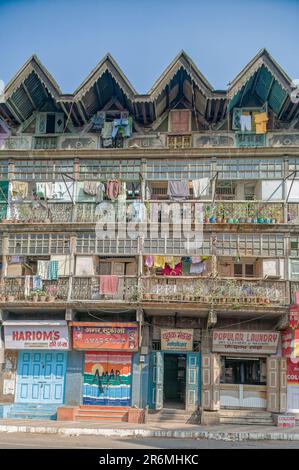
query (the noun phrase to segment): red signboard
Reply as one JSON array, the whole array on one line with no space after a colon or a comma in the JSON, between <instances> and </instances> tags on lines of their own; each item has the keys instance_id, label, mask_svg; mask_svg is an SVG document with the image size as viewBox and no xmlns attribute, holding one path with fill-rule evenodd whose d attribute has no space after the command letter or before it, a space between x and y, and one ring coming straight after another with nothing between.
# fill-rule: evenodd
<instances>
[{"instance_id":1,"label":"red signboard","mask_svg":"<svg viewBox=\"0 0 299 470\"><path fill-rule=\"evenodd\" d=\"M294 330L293 330L290 328L283 331L282 332L281 339L282 351L282 355L285 357L291 357L293 349L293 344L292 344L294 337Z\"/></svg>"},{"instance_id":2,"label":"red signboard","mask_svg":"<svg viewBox=\"0 0 299 470\"><path fill-rule=\"evenodd\" d=\"M292 306L290 307L289 320L289 326L294 329L299 327L299 306Z\"/></svg>"},{"instance_id":3,"label":"red signboard","mask_svg":"<svg viewBox=\"0 0 299 470\"><path fill-rule=\"evenodd\" d=\"M138 351L138 325L134 323L94 323L74 322L71 324L73 327L73 349L88 350L117 351L129 351L133 352Z\"/></svg>"},{"instance_id":4,"label":"red signboard","mask_svg":"<svg viewBox=\"0 0 299 470\"><path fill-rule=\"evenodd\" d=\"M295 362L295 360L289 359L288 359L287 363L287 379L288 385L298 385L299 383L299 359L298 362Z\"/></svg>"}]
</instances>

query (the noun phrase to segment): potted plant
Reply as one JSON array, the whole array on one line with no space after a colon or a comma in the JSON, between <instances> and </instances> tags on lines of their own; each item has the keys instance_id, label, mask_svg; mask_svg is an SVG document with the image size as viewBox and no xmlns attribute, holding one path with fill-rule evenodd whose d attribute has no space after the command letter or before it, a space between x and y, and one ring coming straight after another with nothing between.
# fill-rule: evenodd
<instances>
[{"instance_id":1,"label":"potted plant","mask_svg":"<svg viewBox=\"0 0 299 470\"><path fill-rule=\"evenodd\" d=\"M38 293L37 291L38 297L41 302L45 302L47 297L47 292L43 290L39 290Z\"/></svg>"},{"instance_id":2,"label":"potted plant","mask_svg":"<svg viewBox=\"0 0 299 470\"><path fill-rule=\"evenodd\" d=\"M33 291L31 295L32 301L36 303L37 301L38 303L38 291Z\"/></svg>"}]
</instances>

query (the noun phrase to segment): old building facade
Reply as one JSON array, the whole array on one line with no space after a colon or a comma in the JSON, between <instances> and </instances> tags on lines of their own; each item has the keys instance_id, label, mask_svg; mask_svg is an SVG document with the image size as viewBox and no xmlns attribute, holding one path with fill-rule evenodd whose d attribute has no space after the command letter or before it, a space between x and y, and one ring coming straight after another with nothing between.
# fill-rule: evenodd
<instances>
[{"instance_id":1,"label":"old building facade","mask_svg":"<svg viewBox=\"0 0 299 470\"><path fill-rule=\"evenodd\" d=\"M290 79L266 50L261 50L224 91L215 91L185 52L180 53L146 95L138 94L110 55L106 56L73 94L65 95L45 68L34 55L7 85L0 105L1 281L0 287L1 337L0 416L70 419L113 419L135 421L158 419L175 410L194 419L224 420L229 410L244 410L272 414L299 410L299 379L296 370L296 306L299 301L299 111Z\"/></svg>"}]
</instances>

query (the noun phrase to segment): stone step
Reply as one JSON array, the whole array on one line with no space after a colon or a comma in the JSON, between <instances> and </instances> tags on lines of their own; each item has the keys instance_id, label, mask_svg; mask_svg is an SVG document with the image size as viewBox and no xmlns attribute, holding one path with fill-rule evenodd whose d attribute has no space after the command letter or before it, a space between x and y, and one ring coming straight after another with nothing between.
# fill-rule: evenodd
<instances>
[{"instance_id":1,"label":"stone step","mask_svg":"<svg viewBox=\"0 0 299 470\"><path fill-rule=\"evenodd\" d=\"M261 411L241 410L222 410L222 408L219 412L219 415L225 417L259 417L263 418L263 417L267 418L271 417L271 413L266 411Z\"/></svg>"},{"instance_id":2,"label":"stone step","mask_svg":"<svg viewBox=\"0 0 299 470\"><path fill-rule=\"evenodd\" d=\"M220 417L220 423L223 424L236 424L257 425L274 425L273 419L271 418L268 419L264 418L265 419L257 418L244 418L238 417L232 418L226 417L228 418Z\"/></svg>"},{"instance_id":3,"label":"stone step","mask_svg":"<svg viewBox=\"0 0 299 470\"><path fill-rule=\"evenodd\" d=\"M117 416L113 415L113 416L106 414L91 414L81 415L81 414L75 416L75 420L78 421L90 421L88 422L97 421L101 421L122 422L126 422L129 420L128 419L127 415L119 416Z\"/></svg>"}]
</instances>

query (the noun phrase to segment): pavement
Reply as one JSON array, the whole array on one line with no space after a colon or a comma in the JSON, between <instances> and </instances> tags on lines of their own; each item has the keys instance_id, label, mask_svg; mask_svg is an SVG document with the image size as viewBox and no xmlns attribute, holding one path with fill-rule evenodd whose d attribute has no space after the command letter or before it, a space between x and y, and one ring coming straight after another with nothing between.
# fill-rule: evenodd
<instances>
[{"instance_id":1,"label":"pavement","mask_svg":"<svg viewBox=\"0 0 299 470\"><path fill-rule=\"evenodd\" d=\"M31 420L16 420L0 419L0 433L20 433L41 434L67 436L71 437L88 435L91 436L100 436L108 438L165 438L188 439L207 439L227 441L299 441L299 426L291 428L280 428L273 426L233 425L223 424L210 426L185 424L170 422L155 425L149 424L112 423L86 422L74 422Z\"/></svg>"}]
</instances>

